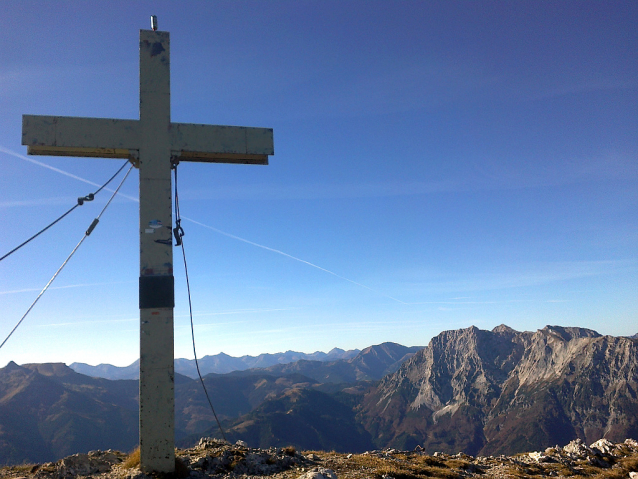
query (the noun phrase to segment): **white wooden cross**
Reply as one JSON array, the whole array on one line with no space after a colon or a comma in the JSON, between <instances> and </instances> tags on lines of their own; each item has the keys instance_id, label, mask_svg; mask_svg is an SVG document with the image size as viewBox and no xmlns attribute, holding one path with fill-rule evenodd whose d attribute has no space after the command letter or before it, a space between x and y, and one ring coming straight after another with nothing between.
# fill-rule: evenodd
<instances>
[{"instance_id":1,"label":"white wooden cross","mask_svg":"<svg viewBox=\"0 0 638 479\"><path fill-rule=\"evenodd\" d=\"M173 331L174 288L172 244L171 165L180 161L193 161L219 163L268 164L268 155L273 155L273 129L174 123L170 119L170 77L169 32L140 29L140 120L133 120L23 115L22 145L28 145L27 154L38 155L127 158L139 167L140 189L140 270L139 291L140 325L140 435L141 466L144 472L173 472L175 467L174 446L174 354Z\"/></svg>"}]
</instances>

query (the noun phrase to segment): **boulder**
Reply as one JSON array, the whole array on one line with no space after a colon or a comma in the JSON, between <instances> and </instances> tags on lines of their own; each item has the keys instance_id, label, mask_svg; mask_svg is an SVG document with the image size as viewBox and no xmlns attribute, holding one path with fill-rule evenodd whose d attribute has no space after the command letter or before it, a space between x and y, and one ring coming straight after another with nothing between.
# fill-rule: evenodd
<instances>
[{"instance_id":1,"label":"boulder","mask_svg":"<svg viewBox=\"0 0 638 479\"><path fill-rule=\"evenodd\" d=\"M596 450L603 454L607 455L612 453L615 448L615 446L612 442L608 440L603 438L596 441L589 446L592 450Z\"/></svg>"},{"instance_id":2,"label":"boulder","mask_svg":"<svg viewBox=\"0 0 638 479\"><path fill-rule=\"evenodd\" d=\"M537 462L539 463L544 462L554 462L552 458L543 453L539 452L531 452L527 454L529 455L529 457L533 459Z\"/></svg>"},{"instance_id":3,"label":"boulder","mask_svg":"<svg viewBox=\"0 0 638 479\"><path fill-rule=\"evenodd\" d=\"M578 439L573 440L568 444L562 448L565 453L571 454L578 457L583 458L593 453L593 451L585 444L583 442L580 438L576 438Z\"/></svg>"},{"instance_id":4,"label":"boulder","mask_svg":"<svg viewBox=\"0 0 638 479\"><path fill-rule=\"evenodd\" d=\"M333 470L321 467L317 467L313 469L298 477L298 479L338 479L336 474Z\"/></svg>"},{"instance_id":5,"label":"boulder","mask_svg":"<svg viewBox=\"0 0 638 479\"><path fill-rule=\"evenodd\" d=\"M638 441L637 441L633 439L629 438L624 441L624 444L634 449L638 449Z\"/></svg>"},{"instance_id":6,"label":"boulder","mask_svg":"<svg viewBox=\"0 0 638 479\"><path fill-rule=\"evenodd\" d=\"M76 454L65 458L59 461L56 465L58 476L62 478L66 477L85 476L103 473L110 471L113 465L122 462L122 459L110 451L103 452L99 451L92 451L87 454Z\"/></svg>"}]
</instances>

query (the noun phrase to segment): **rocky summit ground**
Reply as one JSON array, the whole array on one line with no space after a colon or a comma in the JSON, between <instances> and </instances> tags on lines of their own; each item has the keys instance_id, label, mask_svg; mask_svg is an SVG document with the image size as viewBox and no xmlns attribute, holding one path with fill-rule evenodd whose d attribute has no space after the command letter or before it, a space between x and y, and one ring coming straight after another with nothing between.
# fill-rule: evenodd
<instances>
[{"instance_id":1,"label":"rocky summit ground","mask_svg":"<svg viewBox=\"0 0 638 479\"><path fill-rule=\"evenodd\" d=\"M453 455L438 453L427 455L418 447L412 451L402 451L394 449L377 450L356 454L314 451L296 451L293 447L262 449L250 448L240 440L235 444L204 437L195 447L177 451L175 479L182 479L253 479L266 476L273 479L409 479L441 478L445 479L468 478L516 478L537 477L574 478L578 477L638 479L638 441L631 439L615 444L605 439L601 439L588 446L580 440L575 440L563 447L555 446L540 452L521 453L514 456L485 456L473 457L461 453ZM152 479L139 470L139 455L108 450L70 456L53 463L4 467L0 469L0 477L16 479Z\"/></svg>"}]
</instances>

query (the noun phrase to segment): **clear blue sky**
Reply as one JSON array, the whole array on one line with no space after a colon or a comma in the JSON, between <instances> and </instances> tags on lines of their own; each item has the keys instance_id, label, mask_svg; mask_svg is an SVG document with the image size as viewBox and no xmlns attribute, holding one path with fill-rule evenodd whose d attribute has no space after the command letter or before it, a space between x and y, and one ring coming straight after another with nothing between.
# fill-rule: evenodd
<instances>
[{"instance_id":1,"label":"clear blue sky","mask_svg":"<svg viewBox=\"0 0 638 479\"><path fill-rule=\"evenodd\" d=\"M623 335L638 333L638 5L633 1L487 2L405 1L27 2L3 1L0 19L0 246L2 255L74 204L76 198L95 190L90 184L28 161L20 139L22 113L138 119L138 36L154 13L171 37L172 121L274 128L275 152L269 166L180 164L181 214L233 237L184 220L199 354L253 354L291 350L306 351L359 348L387 341L423 346L440 331L475 325L486 330L503 323L519 330L534 330L550 324L590 327L604 334ZM96 229L0 353L0 364L50 361L128 364L138 357L138 204L122 196L111 205ZM110 195L105 191L41 237L0 263L0 336L5 337L81 237ZM29 157L99 185L117 170L122 160L81 158ZM183 272L176 249L176 357L192 357ZM137 197L136 169L122 188L126 196ZM272 250L315 264L318 268Z\"/></svg>"}]
</instances>

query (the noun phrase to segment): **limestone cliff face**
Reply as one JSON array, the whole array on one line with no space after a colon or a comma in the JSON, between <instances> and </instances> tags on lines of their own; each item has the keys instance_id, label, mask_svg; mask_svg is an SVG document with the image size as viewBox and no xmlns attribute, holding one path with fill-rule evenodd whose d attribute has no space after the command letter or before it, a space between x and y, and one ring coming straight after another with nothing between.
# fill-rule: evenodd
<instances>
[{"instance_id":1,"label":"limestone cliff face","mask_svg":"<svg viewBox=\"0 0 638 479\"><path fill-rule=\"evenodd\" d=\"M378 443L405 448L420 444L427 450L449 452L461 450L470 454L510 453L546 447L579 437L588 441L603 437L618 441L638 434L638 341L632 338L603 336L589 329L548 326L536 332L518 332L503 325L489 332L474 327L441 333L392 375L386 377L364 399L359 418Z\"/></svg>"}]
</instances>

